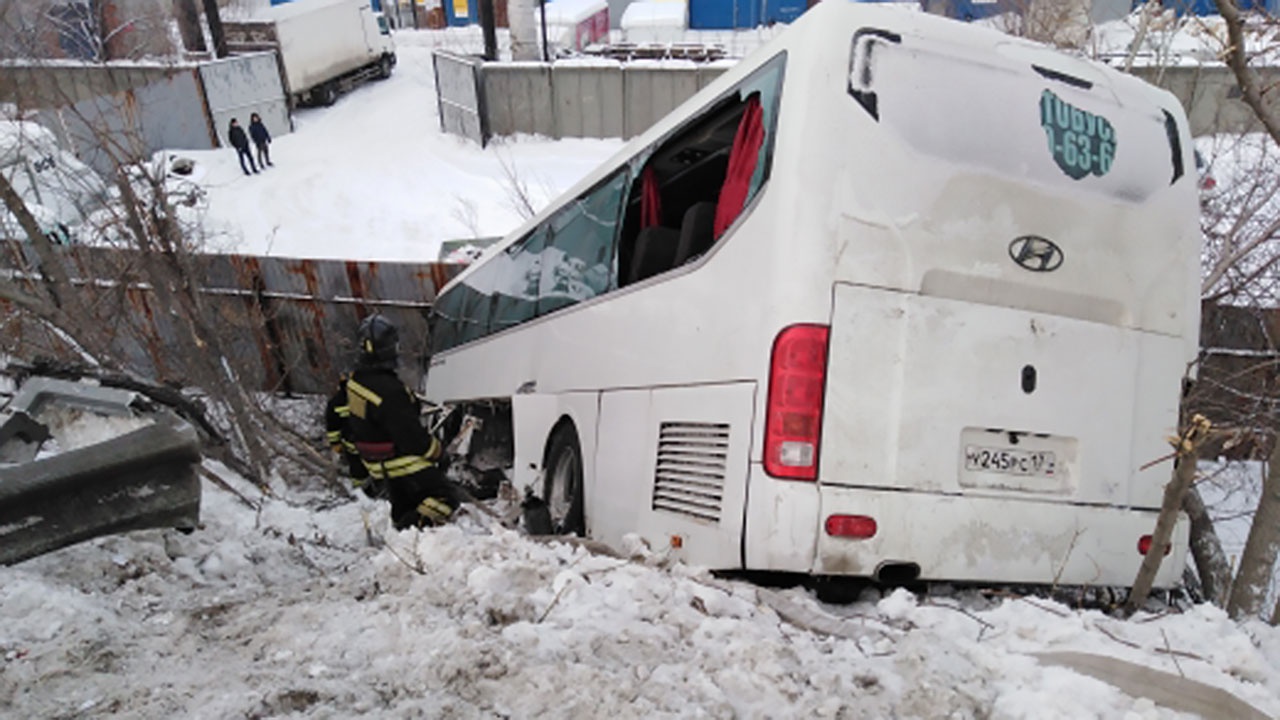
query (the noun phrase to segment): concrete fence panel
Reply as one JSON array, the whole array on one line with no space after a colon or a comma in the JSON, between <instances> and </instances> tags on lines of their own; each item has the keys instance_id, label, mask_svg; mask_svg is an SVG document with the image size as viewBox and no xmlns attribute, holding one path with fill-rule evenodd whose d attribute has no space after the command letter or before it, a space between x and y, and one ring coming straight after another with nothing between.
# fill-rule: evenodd
<instances>
[{"instance_id":1,"label":"concrete fence panel","mask_svg":"<svg viewBox=\"0 0 1280 720\"><path fill-rule=\"evenodd\" d=\"M624 130L623 73L620 65L611 63L607 65L587 67L558 65L552 67L552 82L558 132L557 137L585 137L594 138L623 137Z\"/></svg>"},{"instance_id":2,"label":"concrete fence panel","mask_svg":"<svg viewBox=\"0 0 1280 720\"><path fill-rule=\"evenodd\" d=\"M541 63L515 63L507 64L491 63L484 66L482 76L484 85L483 94L489 122L488 127L491 134L501 136L528 133L552 137L561 137L557 129L551 67Z\"/></svg>"},{"instance_id":3,"label":"concrete fence panel","mask_svg":"<svg viewBox=\"0 0 1280 720\"><path fill-rule=\"evenodd\" d=\"M680 67L629 65L624 70L624 138L628 139L642 133L680 104L696 93L699 88L698 69L694 64Z\"/></svg>"},{"instance_id":4,"label":"concrete fence panel","mask_svg":"<svg viewBox=\"0 0 1280 720\"><path fill-rule=\"evenodd\" d=\"M712 65L703 65L698 67L697 79L698 81L698 90L700 91L731 68L731 65L717 64Z\"/></svg>"},{"instance_id":5,"label":"concrete fence panel","mask_svg":"<svg viewBox=\"0 0 1280 720\"><path fill-rule=\"evenodd\" d=\"M1178 98L1187 113L1192 134L1196 136L1220 133L1257 132L1263 130L1253 112L1242 100L1240 90L1233 73L1226 66L1188 66L1158 67L1135 67L1132 73L1150 83L1168 90ZM1253 69L1261 88L1274 87L1280 84L1280 68L1264 67ZM1280 98L1266 98L1272 111L1280 111Z\"/></svg>"},{"instance_id":6,"label":"concrete fence panel","mask_svg":"<svg viewBox=\"0 0 1280 720\"><path fill-rule=\"evenodd\" d=\"M604 62L589 64L483 63L473 58L477 72L475 99L460 103L450 88L439 88L443 130L472 137L470 127L446 120L446 106L455 107L468 103L480 116L471 124L487 124L489 134L503 136L525 132L552 137L635 137L733 66L726 61L712 64L637 62L627 64ZM1132 74L1172 92L1186 109L1193 135L1261 130L1252 112L1240 98L1240 91L1229 68L1217 66L1136 67ZM1262 88L1280 84L1280 68L1261 68L1257 71ZM1280 111L1280 98L1270 99L1272 107Z\"/></svg>"}]
</instances>

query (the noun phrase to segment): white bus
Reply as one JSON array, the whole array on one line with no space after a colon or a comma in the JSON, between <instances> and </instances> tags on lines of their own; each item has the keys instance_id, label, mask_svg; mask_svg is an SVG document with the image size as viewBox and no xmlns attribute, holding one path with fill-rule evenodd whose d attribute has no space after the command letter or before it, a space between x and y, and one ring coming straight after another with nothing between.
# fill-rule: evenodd
<instances>
[{"instance_id":1,"label":"white bus","mask_svg":"<svg viewBox=\"0 0 1280 720\"><path fill-rule=\"evenodd\" d=\"M701 91L476 261L442 290L435 306L426 397L490 415L490 444L508 442L514 483L546 499L558 528L616 544L632 533L686 561L716 569L989 583L1130 585L1150 540L1170 463L1143 466L1169 453L1165 438L1175 432L1183 378L1197 348L1199 244L1195 169L1187 121L1175 98L1132 77L998 32L894 8L828 0ZM1179 580L1188 541L1183 521L1156 584L1168 587Z\"/></svg>"}]
</instances>

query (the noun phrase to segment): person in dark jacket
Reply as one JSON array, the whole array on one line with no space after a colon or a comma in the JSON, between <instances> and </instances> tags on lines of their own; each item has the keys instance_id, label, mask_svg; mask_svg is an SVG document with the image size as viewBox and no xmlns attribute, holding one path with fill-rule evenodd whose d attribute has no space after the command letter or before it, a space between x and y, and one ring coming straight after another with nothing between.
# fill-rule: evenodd
<instances>
[{"instance_id":1,"label":"person in dark jacket","mask_svg":"<svg viewBox=\"0 0 1280 720\"><path fill-rule=\"evenodd\" d=\"M458 504L459 494L445 475L439 463L443 450L441 444L421 425L417 398L396 374L398 355L398 328L384 316L377 314L365 318L359 329L360 354L356 367L330 401L338 418L343 412L337 409L346 406L345 422L336 424L341 438L349 439L370 478L384 482L391 505L391 519L396 529L440 524L449 520Z\"/></svg>"},{"instance_id":2,"label":"person in dark jacket","mask_svg":"<svg viewBox=\"0 0 1280 720\"><path fill-rule=\"evenodd\" d=\"M269 148L271 137L258 113L252 113L249 129L250 136L256 148L259 167L274 166L270 159Z\"/></svg>"},{"instance_id":3,"label":"person in dark jacket","mask_svg":"<svg viewBox=\"0 0 1280 720\"><path fill-rule=\"evenodd\" d=\"M228 131L228 139L237 152L240 165L246 175L250 175L250 168L255 175L258 171L250 151L248 137L236 118L232 118ZM249 162L246 168L246 158Z\"/></svg>"},{"instance_id":4,"label":"person in dark jacket","mask_svg":"<svg viewBox=\"0 0 1280 720\"><path fill-rule=\"evenodd\" d=\"M350 410L347 400L345 384L349 378L349 372L340 377L337 391L328 401L325 412L326 440L330 447L342 460L345 465L347 476L351 478L353 486L360 489L371 499L387 499L386 485L384 480L371 478L358 452L347 426Z\"/></svg>"}]
</instances>

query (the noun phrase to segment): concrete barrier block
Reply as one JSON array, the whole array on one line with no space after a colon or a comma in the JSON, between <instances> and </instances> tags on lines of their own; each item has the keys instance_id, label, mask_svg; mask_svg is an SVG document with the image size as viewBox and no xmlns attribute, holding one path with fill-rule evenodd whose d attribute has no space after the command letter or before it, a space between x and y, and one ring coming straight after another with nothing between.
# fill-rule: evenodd
<instances>
[{"instance_id":1,"label":"concrete barrier block","mask_svg":"<svg viewBox=\"0 0 1280 720\"><path fill-rule=\"evenodd\" d=\"M698 69L694 66L684 67L628 66L623 72L624 104L627 110L624 120L624 138L630 138L642 133L680 104L694 95L698 89Z\"/></svg>"},{"instance_id":2,"label":"concrete barrier block","mask_svg":"<svg viewBox=\"0 0 1280 720\"><path fill-rule=\"evenodd\" d=\"M519 133L530 133L557 138L551 80L552 74L549 67L541 64L510 64L488 63L483 68L484 106L488 112L489 130L492 135L511 135Z\"/></svg>"},{"instance_id":3,"label":"concrete barrier block","mask_svg":"<svg viewBox=\"0 0 1280 720\"><path fill-rule=\"evenodd\" d=\"M622 137L624 130L623 75L621 65L581 67L558 65L551 72L559 137L584 137L597 138Z\"/></svg>"}]
</instances>

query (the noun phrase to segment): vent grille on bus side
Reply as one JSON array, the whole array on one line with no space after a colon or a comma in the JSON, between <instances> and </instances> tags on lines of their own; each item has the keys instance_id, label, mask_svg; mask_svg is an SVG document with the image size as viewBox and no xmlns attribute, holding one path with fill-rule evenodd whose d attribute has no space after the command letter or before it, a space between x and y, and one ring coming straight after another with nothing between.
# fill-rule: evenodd
<instances>
[{"instance_id":1,"label":"vent grille on bus side","mask_svg":"<svg viewBox=\"0 0 1280 720\"><path fill-rule=\"evenodd\" d=\"M662 422L660 427L652 508L686 515L715 522L719 521L722 507L730 429L728 424L677 422Z\"/></svg>"}]
</instances>

